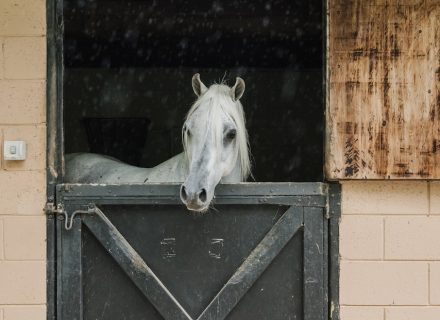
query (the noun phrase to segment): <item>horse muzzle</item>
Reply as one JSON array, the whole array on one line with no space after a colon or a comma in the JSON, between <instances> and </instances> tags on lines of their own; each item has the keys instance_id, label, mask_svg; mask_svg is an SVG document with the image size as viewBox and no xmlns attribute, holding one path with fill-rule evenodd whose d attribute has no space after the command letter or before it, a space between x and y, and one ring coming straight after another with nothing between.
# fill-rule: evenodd
<instances>
[{"instance_id":1,"label":"horse muzzle","mask_svg":"<svg viewBox=\"0 0 440 320\"><path fill-rule=\"evenodd\" d=\"M208 196L206 188L190 188L182 184L180 191L180 197L183 203L186 205L187 209L194 211L203 212L207 210L209 206Z\"/></svg>"}]
</instances>

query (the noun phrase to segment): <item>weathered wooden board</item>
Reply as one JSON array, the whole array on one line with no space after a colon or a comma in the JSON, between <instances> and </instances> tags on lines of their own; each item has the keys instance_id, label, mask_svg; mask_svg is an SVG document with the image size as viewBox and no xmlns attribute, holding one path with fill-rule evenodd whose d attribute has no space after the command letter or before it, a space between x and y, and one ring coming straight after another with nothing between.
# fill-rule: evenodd
<instances>
[{"instance_id":1,"label":"weathered wooden board","mask_svg":"<svg viewBox=\"0 0 440 320\"><path fill-rule=\"evenodd\" d=\"M328 7L327 104L326 165L326 177L331 180L340 179L440 179L440 0L329 0Z\"/></svg>"}]
</instances>

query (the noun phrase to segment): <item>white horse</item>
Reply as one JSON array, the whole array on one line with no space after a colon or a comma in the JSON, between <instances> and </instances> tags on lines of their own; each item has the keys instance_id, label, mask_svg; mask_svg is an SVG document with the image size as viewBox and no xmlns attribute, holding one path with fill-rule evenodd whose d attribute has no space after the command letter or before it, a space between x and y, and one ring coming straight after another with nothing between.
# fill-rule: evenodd
<instances>
[{"instance_id":1,"label":"white horse","mask_svg":"<svg viewBox=\"0 0 440 320\"><path fill-rule=\"evenodd\" d=\"M245 82L240 78L236 78L236 83L232 88L224 84L213 84L208 88L201 82L199 74L195 74L192 79L192 87L198 98L188 112L182 130L182 136L184 152L152 168L144 168L128 165L114 158L102 155L87 153L79 153L66 155L66 182L75 183L99 183L110 184L133 183L182 183L180 195L182 201L189 210L203 212L207 210L214 196L215 187L219 183L233 183L245 181L250 173L250 163L248 147L248 140L243 109L242 105L239 100L243 95L245 88Z\"/></svg>"}]
</instances>

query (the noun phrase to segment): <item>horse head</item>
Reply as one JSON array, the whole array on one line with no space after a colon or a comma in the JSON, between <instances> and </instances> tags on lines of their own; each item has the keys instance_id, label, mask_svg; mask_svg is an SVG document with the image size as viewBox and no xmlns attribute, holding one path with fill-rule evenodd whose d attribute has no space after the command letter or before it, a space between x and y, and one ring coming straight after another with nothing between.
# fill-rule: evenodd
<instances>
[{"instance_id":1,"label":"horse head","mask_svg":"<svg viewBox=\"0 0 440 320\"><path fill-rule=\"evenodd\" d=\"M197 98L187 115L182 130L182 136L185 154L188 164L188 175L180 190L180 198L189 210L203 212L207 210L214 196L215 188L220 181L227 182L236 182L245 181L250 172L250 164L248 148L248 140L243 109L240 99L244 93L245 85L243 79L237 77L234 86L230 87L224 84L213 84L208 88L201 82L199 74L195 74L192 79L192 86Z\"/></svg>"}]
</instances>

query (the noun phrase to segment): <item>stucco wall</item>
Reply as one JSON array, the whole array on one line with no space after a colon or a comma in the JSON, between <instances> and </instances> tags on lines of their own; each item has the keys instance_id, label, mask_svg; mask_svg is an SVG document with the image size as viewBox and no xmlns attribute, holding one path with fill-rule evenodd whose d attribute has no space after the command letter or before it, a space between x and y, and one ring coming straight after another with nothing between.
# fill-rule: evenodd
<instances>
[{"instance_id":1,"label":"stucco wall","mask_svg":"<svg viewBox=\"0 0 440 320\"><path fill-rule=\"evenodd\" d=\"M27 161L15 162L0 160L0 320L37 320L46 318L46 269L45 218L42 209L45 203L45 154L46 128L45 124L46 66L46 43L45 0L0 0L0 144L3 149L3 140L26 140L28 147Z\"/></svg>"},{"instance_id":2,"label":"stucco wall","mask_svg":"<svg viewBox=\"0 0 440 320\"><path fill-rule=\"evenodd\" d=\"M342 215L340 241L341 265L340 292L341 320L440 320L440 182L424 182L360 181L358 182L344 182L342 188Z\"/></svg>"}]
</instances>

